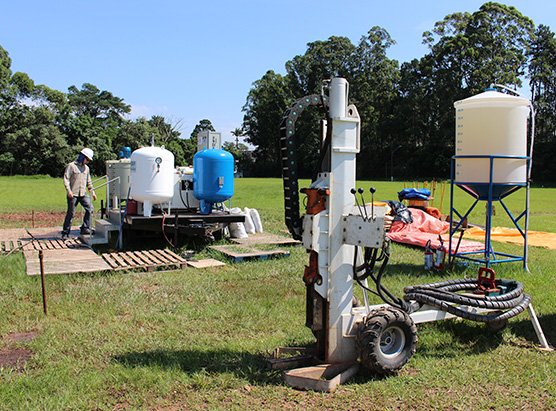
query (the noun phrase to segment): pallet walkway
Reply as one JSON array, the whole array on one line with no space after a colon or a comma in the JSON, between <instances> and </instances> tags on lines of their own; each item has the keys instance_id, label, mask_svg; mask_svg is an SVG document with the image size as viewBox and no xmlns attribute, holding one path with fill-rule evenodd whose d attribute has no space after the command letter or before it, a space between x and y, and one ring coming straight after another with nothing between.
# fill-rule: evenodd
<instances>
[{"instance_id":1,"label":"pallet walkway","mask_svg":"<svg viewBox=\"0 0 556 411\"><path fill-rule=\"evenodd\" d=\"M30 239L14 239L0 240L0 254L4 254L22 251L35 250L57 250L74 248L89 247L79 238L76 238L64 241L60 239L40 239L31 241Z\"/></svg>"},{"instance_id":2,"label":"pallet walkway","mask_svg":"<svg viewBox=\"0 0 556 411\"><path fill-rule=\"evenodd\" d=\"M267 251L259 250L255 248L251 247L234 245L225 245L223 246L210 246L210 248L220 252L235 262L241 262L246 259L255 259L266 260L270 257L280 256L283 257L289 257L290 253L284 250L271 250Z\"/></svg>"},{"instance_id":3,"label":"pallet walkway","mask_svg":"<svg viewBox=\"0 0 556 411\"><path fill-rule=\"evenodd\" d=\"M48 228L44 229L33 229L31 234L35 237L34 241L24 229L14 229L0 230L0 255L22 251L26 262L26 269L27 275L40 275L40 263L39 254L42 250L44 274L66 274L110 271L141 270L152 271L169 268L174 269L182 269L187 267L202 268L221 266L226 264L213 259L206 259L198 261L191 261L169 250L161 249L157 250L109 252L99 255L79 237L75 236L67 240L60 240L60 228Z\"/></svg>"},{"instance_id":4,"label":"pallet walkway","mask_svg":"<svg viewBox=\"0 0 556 411\"><path fill-rule=\"evenodd\" d=\"M107 264L109 264L112 270L141 269L146 269L147 271L151 271L158 267L166 267L185 268L187 265L187 260L169 250L161 249L159 250L133 251L121 252L115 252L103 253L102 257Z\"/></svg>"},{"instance_id":5,"label":"pallet walkway","mask_svg":"<svg viewBox=\"0 0 556 411\"><path fill-rule=\"evenodd\" d=\"M87 247L82 247L78 248L52 249L42 250L43 255L43 265L45 274L62 274L85 273L97 272L110 270L110 266L99 256L91 249ZM25 258L27 275L40 275L40 264L39 253L41 250L33 249L23 251Z\"/></svg>"},{"instance_id":6,"label":"pallet walkway","mask_svg":"<svg viewBox=\"0 0 556 411\"><path fill-rule=\"evenodd\" d=\"M240 238L231 238L230 240L235 243L246 246L249 246L259 244L288 245L296 245L301 244L301 241L295 240L290 237L286 237L270 233L266 233L262 232L264 233L249 234L248 238L238 239Z\"/></svg>"}]
</instances>

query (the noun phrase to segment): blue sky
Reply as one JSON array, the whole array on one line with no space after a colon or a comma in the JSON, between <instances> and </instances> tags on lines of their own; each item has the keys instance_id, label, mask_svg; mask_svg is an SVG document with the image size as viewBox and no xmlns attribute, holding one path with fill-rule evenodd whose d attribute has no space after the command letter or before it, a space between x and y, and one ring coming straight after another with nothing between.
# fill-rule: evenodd
<instances>
[{"instance_id":1,"label":"blue sky","mask_svg":"<svg viewBox=\"0 0 556 411\"><path fill-rule=\"evenodd\" d=\"M162 115L172 122L182 121L181 135L187 138L200 119L208 118L227 141L232 141L231 131L241 126L243 115L241 110L252 83L261 78L269 69L285 75L285 62L305 52L307 43L335 36L346 36L355 44L375 25L386 29L397 43L389 52L389 57L402 62L423 56L428 51L421 43L423 33L448 14L460 11L476 11L485 1L411 0L356 0L349 2L322 0L275 1L261 0L182 0L123 0L69 1L20 0L3 2L0 29L0 44L12 58L12 71L26 72L35 82L65 92L72 85L79 87L84 83L90 83L123 99L133 107L132 117ZM537 25L544 24L556 31L556 2L552 0L515 0L501 3L514 6Z\"/></svg>"}]
</instances>

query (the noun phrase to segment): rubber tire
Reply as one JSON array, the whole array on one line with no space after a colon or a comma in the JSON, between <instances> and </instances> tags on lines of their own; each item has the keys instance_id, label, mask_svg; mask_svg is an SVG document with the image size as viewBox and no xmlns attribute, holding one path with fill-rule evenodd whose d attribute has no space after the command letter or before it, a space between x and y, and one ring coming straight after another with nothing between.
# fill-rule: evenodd
<instances>
[{"instance_id":1,"label":"rubber tire","mask_svg":"<svg viewBox=\"0 0 556 411\"><path fill-rule=\"evenodd\" d=\"M501 331L507 328L509 322L507 318L505 320L486 322L485 324L486 328L491 332L496 333Z\"/></svg>"},{"instance_id":2,"label":"rubber tire","mask_svg":"<svg viewBox=\"0 0 556 411\"><path fill-rule=\"evenodd\" d=\"M416 350L417 339L417 329L411 317L405 312L393 307L387 307L372 311L359 325L356 336L356 344L362 364L373 372L386 375L396 374L410 359Z\"/></svg>"}]
</instances>

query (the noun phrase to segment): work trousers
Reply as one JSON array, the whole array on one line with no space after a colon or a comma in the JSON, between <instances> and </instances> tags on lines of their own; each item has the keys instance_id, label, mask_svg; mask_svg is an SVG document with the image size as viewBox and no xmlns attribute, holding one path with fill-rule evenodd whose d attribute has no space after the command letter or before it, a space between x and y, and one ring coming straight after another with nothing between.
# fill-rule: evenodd
<instances>
[{"instance_id":1,"label":"work trousers","mask_svg":"<svg viewBox=\"0 0 556 411\"><path fill-rule=\"evenodd\" d=\"M66 216L64 221L63 232L65 234L69 234L77 205L80 203L85 211L81 228L81 230L90 229L92 221L93 206L89 195L79 196L80 197L67 198L67 211Z\"/></svg>"}]
</instances>

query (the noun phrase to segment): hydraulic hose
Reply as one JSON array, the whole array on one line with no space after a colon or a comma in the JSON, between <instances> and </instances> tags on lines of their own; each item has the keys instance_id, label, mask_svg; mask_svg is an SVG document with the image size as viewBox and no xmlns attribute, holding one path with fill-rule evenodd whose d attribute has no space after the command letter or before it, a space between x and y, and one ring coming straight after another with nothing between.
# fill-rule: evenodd
<instances>
[{"instance_id":1,"label":"hydraulic hose","mask_svg":"<svg viewBox=\"0 0 556 411\"><path fill-rule=\"evenodd\" d=\"M365 249L364 258L364 264L356 265L359 246L354 253L353 275L356 281L363 289L374 294L382 299L385 303L409 313L417 311L422 305L426 304L459 317L478 322L494 322L507 320L523 312L531 302L531 297L523 292L524 288L522 284L516 281L500 279L495 280L495 286L507 288L506 292L500 295L476 295L472 293L477 287L477 279L459 279L421 285L409 286L404 288L405 294L403 300L394 296L387 288L382 285L382 278L390 256L383 251L378 257L378 249ZM496 311L485 314L473 313L457 305L462 306ZM371 289L363 284L363 280L371 278L376 285L376 290ZM374 269L377 261L383 261L375 276Z\"/></svg>"},{"instance_id":2,"label":"hydraulic hose","mask_svg":"<svg viewBox=\"0 0 556 411\"><path fill-rule=\"evenodd\" d=\"M518 315L526 309L531 301L531 297L523 292L524 288L520 282L500 279L494 281L497 286L506 286L511 289L503 294L494 296L476 295L472 293L477 287L477 281L473 279L460 279L415 286L404 287L404 300L408 302L413 301L423 304L427 304L441 310L465 319L481 322L503 321ZM459 304L464 306L501 311L496 313L481 314L470 312L453 304ZM472 292L461 295L455 291L467 291Z\"/></svg>"},{"instance_id":3,"label":"hydraulic hose","mask_svg":"<svg viewBox=\"0 0 556 411\"><path fill-rule=\"evenodd\" d=\"M388 263L389 257L388 253L383 250L380 256L378 256L378 249L373 249L365 248L364 258L365 262L359 266L356 265L359 246L356 247L354 255L353 274L356 281L363 289L376 295L381 298L384 302L409 314L418 310L420 306L420 304L407 302L393 295L387 288L382 285L382 278ZM376 291L369 288L362 283L367 278L371 278L376 286ZM376 276L373 271L377 261L383 261Z\"/></svg>"}]
</instances>

